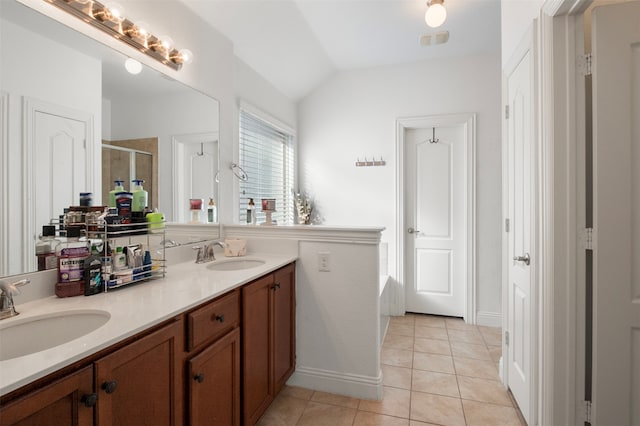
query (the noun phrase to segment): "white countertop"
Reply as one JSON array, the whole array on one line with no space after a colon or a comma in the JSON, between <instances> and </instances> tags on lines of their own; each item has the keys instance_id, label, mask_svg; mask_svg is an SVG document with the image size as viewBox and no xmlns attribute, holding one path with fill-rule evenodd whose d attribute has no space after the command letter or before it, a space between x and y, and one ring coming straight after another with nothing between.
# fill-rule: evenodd
<instances>
[{"instance_id":1,"label":"white countertop","mask_svg":"<svg viewBox=\"0 0 640 426\"><path fill-rule=\"evenodd\" d=\"M20 315L1 321L1 329L37 316L68 311L105 310L112 316L105 324L93 332L64 344L47 350L0 362L0 395L4 395L48 374L60 369L177 315L296 260L296 255L260 254L247 255L239 259L259 259L267 262L257 267L234 271L212 271L206 268L209 264L232 259L219 256L219 260L205 264L196 264L192 261L167 266L167 277L148 281L93 296L65 298L49 297L22 304L17 304L16 308ZM12 344L2 340L1 345Z\"/></svg>"}]
</instances>

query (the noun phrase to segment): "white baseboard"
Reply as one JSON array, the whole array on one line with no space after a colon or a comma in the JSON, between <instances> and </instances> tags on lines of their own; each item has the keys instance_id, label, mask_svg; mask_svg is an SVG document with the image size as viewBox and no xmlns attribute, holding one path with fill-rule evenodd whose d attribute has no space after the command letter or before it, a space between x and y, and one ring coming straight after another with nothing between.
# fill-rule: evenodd
<instances>
[{"instance_id":1,"label":"white baseboard","mask_svg":"<svg viewBox=\"0 0 640 426\"><path fill-rule=\"evenodd\" d=\"M502 327L502 316L500 313L488 312L479 311L476 315L476 325L494 327Z\"/></svg>"},{"instance_id":2,"label":"white baseboard","mask_svg":"<svg viewBox=\"0 0 640 426\"><path fill-rule=\"evenodd\" d=\"M361 399L380 400L383 398L383 388L382 373L377 377L363 376L318 369L301 367L298 366L293 374L286 384L290 385L323 392L348 396Z\"/></svg>"}]
</instances>

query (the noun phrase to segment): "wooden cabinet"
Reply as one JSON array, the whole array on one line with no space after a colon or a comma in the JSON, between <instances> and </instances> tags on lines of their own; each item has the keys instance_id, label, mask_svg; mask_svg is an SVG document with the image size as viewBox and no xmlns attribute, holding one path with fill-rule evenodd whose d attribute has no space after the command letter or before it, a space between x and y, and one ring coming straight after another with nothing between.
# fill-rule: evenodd
<instances>
[{"instance_id":1,"label":"wooden cabinet","mask_svg":"<svg viewBox=\"0 0 640 426\"><path fill-rule=\"evenodd\" d=\"M193 426L226 425L231 426L240 424L240 333L239 328L235 328L203 351L188 361L189 393L188 409L189 413L188 425Z\"/></svg>"},{"instance_id":2,"label":"wooden cabinet","mask_svg":"<svg viewBox=\"0 0 640 426\"><path fill-rule=\"evenodd\" d=\"M269 275L263 277L243 287L242 341L243 345L243 422L246 426L255 424L273 400L295 368L295 266L291 264Z\"/></svg>"},{"instance_id":3,"label":"wooden cabinet","mask_svg":"<svg viewBox=\"0 0 640 426\"><path fill-rule=\"evenodd\" d=\"M29 425L38 426L43 425L58 426L88 426L93 424L94 408L96 401L96 396L93 392L93 368L89 366L62 378L40 389L34 391L0 408L0 426L25 426Z\"/></svg>"},{"instance_id":4,"label":"wooden cabinet","mask_svg":"<svg viewBox=\"0 0 640 426\"><path fill-rule=\"evenodd\" d=\"M197 354L187 361L188 400L187 405L188 424L192 426L227 425L240 425L240 290L235 290L187 314L187 349Z\"/></svg>"},{"instance_id":5,"label":"wooden cabinet","mask_svg":"<svg viewBox=\"0 0 640 426\"><path fill-rule=\"evenodd\" d=\"M156 426L182 424L183 396L182 366L183 336L183 323L180 319L151 333L128 345L94 362L95 376L95 387L99 397L96 413L96 421L99 426L140 425L151 425Z\"/></svg>"},{"instance_id":6,"label":"wooden cabinet","mask_svg":"<svg viewBox=\"0 0 640 426\"><path fill-rule=\"evenodd\" d=\"M290 264L161 325L156 326L89 357L4 397L0 406L0 426L28 425L77 426L94 425L102 426L121 425L180 426L184 423L192 426L255 424L292 374L295 367L295 264Z\"/></svg>"}]
</instances>

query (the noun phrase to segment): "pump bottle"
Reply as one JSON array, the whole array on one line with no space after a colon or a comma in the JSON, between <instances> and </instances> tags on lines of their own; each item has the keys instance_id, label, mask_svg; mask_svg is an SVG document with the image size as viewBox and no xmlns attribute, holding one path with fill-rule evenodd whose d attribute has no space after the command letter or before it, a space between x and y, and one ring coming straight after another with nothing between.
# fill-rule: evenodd
<instances>
[{"instance_id":1,"label":"pump bottle","mask_svg":"<svg viewBox=\"0 0 640 426\"><path fill-rule=\"evenodd\" d=\"M114 181L115 185L115 188L109 192L109 207L116 207L116 194L120 192L124 192L123 180L116 180Z\"/></svg>"},{"instance_id":2,"label":"pump bottle","mask_svg":"<svg viewBox=\"0 0 640 426\"><path fill-rule=\"evenodd\" d=\"M142 184L144 181L140 179L135 179L131 181L135 184L132 191L133 196L132 205L132 212L142 212L147 207L148 201L148 193L143 189Z\"/></svg>"}]
</instances>

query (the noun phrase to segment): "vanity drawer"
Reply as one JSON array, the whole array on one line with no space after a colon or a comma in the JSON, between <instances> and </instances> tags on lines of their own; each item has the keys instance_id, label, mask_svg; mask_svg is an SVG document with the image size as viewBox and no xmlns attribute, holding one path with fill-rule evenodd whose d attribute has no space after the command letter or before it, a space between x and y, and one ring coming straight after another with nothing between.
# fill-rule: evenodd
<instances>
[{"instance_id":1,"label":"vanity drawer","mask_svg":"<svg viewBox=\"0 0 640 426\"><path fill-rule=\"evenodd\" d=\"M230 293L223 296L195 310L187 315L187 350L190 351L205 342L212 340L225 334L225 333L239 325L240 309L240 294L239 290L235 290Z\"/></svg>"}]
</instances>

